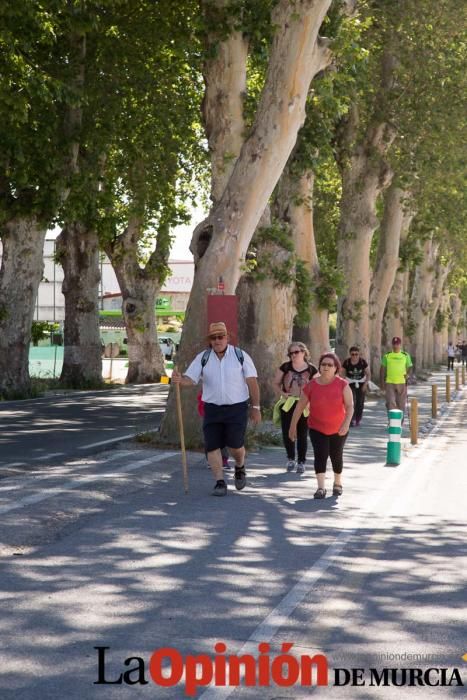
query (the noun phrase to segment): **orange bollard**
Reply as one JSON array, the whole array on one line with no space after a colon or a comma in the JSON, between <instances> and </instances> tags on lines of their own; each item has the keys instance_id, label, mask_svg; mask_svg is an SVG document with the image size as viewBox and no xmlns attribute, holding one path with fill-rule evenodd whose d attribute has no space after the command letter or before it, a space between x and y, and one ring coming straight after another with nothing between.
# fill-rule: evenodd
<instances>
[{"instance_id":1,"label":"orange bollard","mask_svg":"<svg viewBox=\"0 0 467 700\"><path fill-rule=\"evenodd\" d=\"M411 414L410 419L411 444L415 446L418 442L418 403L417 399L413 398L411 400Z\"/></svg>"},{"instance_id":2,"label":"orange bollard","mask_svg":"<svg viewBox=\"0 0 467 700\"><path fill-rule=\"evenodd\" d=\"M436 419L438 414L438 408L437 389L437 385L433 383L432 388L432 418Z\"/></svg>"}]
</instances>

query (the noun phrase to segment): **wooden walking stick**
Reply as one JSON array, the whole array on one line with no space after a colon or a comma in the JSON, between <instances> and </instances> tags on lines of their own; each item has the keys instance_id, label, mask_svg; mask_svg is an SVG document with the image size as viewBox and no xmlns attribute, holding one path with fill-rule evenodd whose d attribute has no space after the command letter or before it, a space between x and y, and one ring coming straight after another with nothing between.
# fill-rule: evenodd
<instances>
[{"instance_id":1,"label":"wooden walking stick","mask_svg":"<svg viewBox=\"0 0 467 700\"><path fill-rule=\"evenodd\" d=\"M178 421L179 427L182 458L182 465L183 475L184 489L185 493L188 493L188 472L186 456L184 433L181 401L180 388L180 384L176 383L175 387L177 410ZM173 370L178 371L176 365Z\"/></svg>"}]
</instances>

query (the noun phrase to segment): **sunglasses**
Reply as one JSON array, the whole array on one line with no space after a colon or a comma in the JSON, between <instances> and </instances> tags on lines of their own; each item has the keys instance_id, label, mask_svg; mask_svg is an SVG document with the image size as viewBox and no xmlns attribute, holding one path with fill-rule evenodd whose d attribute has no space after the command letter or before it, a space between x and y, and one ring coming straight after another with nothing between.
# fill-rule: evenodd
<instances>
[{"instance_id":1,"label":"sunglasses","mask_svg":"<svg viewBox=\"0 0 467 700\"><path fill-rule=\"evenodd\" d=\"M350 355L353 356L357 356L360 354L357 352L351 352Z\"/></svg>"},{"instance_id":2,"label":"sunglasses","mask_svg":"<svg viewBox=\"0 0 467 700\"><path fill-rule=\"evenodd\" d=\"M224 334L220 335L220 334L218 335L213 335L209 336L209 339L212 340L220 340L225 338L227 336Z\"/></svg>"},{"instance_id":3,"label":"sunglasses","mask_svg":"<svg viewBox=\"0 0 467 700\"><path fill-rule=\"evenodd\" d=\"M299 354L303 352L303 350L294 350L289 352L288 355L290 357L294 355Z\"/></svg>"},{"instance_id":4,"label":"sunglasses","mask_svg":"<svg viewBox=\"0 0 467 700\"><path fill-rule=\"evenodd\" d=\"M328 363L322 362L320 366L323 367L334 367L336 366L332 363Z\"/></svg>"}]
</instances>

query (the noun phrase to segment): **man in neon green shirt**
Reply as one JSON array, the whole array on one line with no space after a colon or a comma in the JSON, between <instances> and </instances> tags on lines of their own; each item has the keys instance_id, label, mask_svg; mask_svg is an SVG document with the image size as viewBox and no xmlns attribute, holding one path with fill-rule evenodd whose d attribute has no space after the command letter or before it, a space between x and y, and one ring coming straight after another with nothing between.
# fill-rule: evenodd
<instances>
[{"instance_id":1,"label":"man in neon green shirt","mask_svg":"<svg viewBox=\"0 0 467 700\"><path fill-rule=\"evenodd\" d=\"M386 405L388 410L396 408L404 412L407 396L407 386L406 382L412 371L412 361L410 355L401 349L401 339L398 337L393 337L392 342L392 351L385 354L382 358L381 363L380 378L381 388L385 389L386 401Z\"/></svg>"}]
</instances>

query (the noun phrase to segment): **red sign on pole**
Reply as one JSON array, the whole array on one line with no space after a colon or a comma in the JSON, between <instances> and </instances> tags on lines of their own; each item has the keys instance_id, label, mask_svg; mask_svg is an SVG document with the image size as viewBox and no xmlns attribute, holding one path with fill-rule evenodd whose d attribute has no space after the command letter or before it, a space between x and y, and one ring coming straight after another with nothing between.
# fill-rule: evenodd
<instances>
[{"instance_id":1,"label":"red sign on pole","mask_svg":"<svg viewBox=\"0 0 467 700\"><path fill-rule=\"evenodd\" d=\"M238 342L238 299L236 295L218 295L214 294L207 296L207 316L208 326L212 323L222 321L225 323L230 336L230 343L235 346Z\"/></svg>"}]
</instances>

